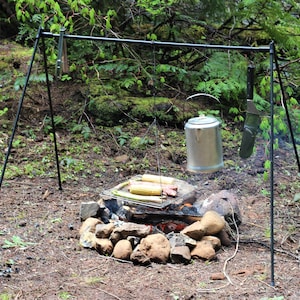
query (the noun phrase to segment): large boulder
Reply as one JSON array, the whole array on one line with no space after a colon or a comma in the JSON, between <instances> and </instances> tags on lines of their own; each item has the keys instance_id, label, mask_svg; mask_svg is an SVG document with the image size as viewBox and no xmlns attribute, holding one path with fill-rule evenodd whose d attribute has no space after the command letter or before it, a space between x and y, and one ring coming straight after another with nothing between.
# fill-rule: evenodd
<instances>
[{"instance_id":1,"label":"large boulder","mask_svg":"<svg viewBox=\"0 0 300 300\"><path fill-rule=\"evenodd\" d=\"M207 211L203 216L200 222L203 232L204 230L205 235L213 235L218 233L222 230L224 229L226 223L225 222L224 217L223 217L217 212L213 210L209 210L211 211Z\"/></svg>"},{"instance_id":2,"label":"large boulder","mask_svg":"<svg viewBox=\"0 0 300 300\"><path fill-rule=\"evenodd\" d=\"M112 255L116 258L124 260L129 260L132 253L132 247L130 242L131 241L122 239L118 241L113 250L113 251Z\"/></svg>"},{"instance_id":3,"label":"large boulder","mask_svg":"<svg viewBox=\"0 0 300 300\"><path fill-rule=\"evenodd\" d=\"M141 242L139 246L139 250L144 253L147 257L149 257L152 262L164 264L168 262L170 254L170 244L168 240L163 234L157 233L158 234L153 234L149 235L141 240Z\"/></svg>"},{"instance_id":4,"label":"large boulder","mask_svg":"<svg viewBox=\"0 0 300 300\"><path fill-rule=\"evenodd\" d=\"M237 196L233 193L226 190L223 190L215 194L210 195L206 200L198 199L195 201L194 206L197 210L198 214L203 216L206 212L211 210L216 211L219 215L224 216L225 219L230 226L230 227L235 228L234 222L236 222L236 225L240 225L242 222L242 218L239 206L239 201Z\"/></svg>"},{"instance_id":5,"label":"large boulder","mask_svg":"<svg viewBox=\"0 0 300 300\"><path fill-rule=\"evenodd\" d=\"M102 221L96 218L90 217L89 217L82 223L80 228L79 230L79 234L81 235L85 232L90 232L95 233L96 229L96 225L98 224L102 224Z\"/></svg>"},{"instance_id":6,"label":"large boulder","mask_svg":"<svg viewBox=\"0 0 300 300\"><path fill-rule=\"evenodd\" d=\"M200 241L204 235L214 235L218 233L224 229L226 223L225 222L224 217L220 216L217 212L213 211L207 211L204 215L200 221L197 221L186 227L181 231L181 234L184 234L197 241Z\"/></svg>"},{"instance_id":7,"label":"large boulder","mask_svg":"<svg viewBox=\"0 0 300 300\"><path fill-rule=\"evenodd\" d=\"M199 258L207 260L210 260L214 258L216 254L215 250L212 244L209 240L200 240L202 241L198 241L195 248L191 250L191 257L194 258Z\"/></svg>"}]
</instances>

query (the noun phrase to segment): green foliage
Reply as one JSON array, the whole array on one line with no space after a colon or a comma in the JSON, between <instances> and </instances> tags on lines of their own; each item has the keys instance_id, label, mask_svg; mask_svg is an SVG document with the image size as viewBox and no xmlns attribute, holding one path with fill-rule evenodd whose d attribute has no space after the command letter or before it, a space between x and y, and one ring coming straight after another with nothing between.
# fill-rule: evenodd
<instances>
[{"instance_id":1,"label":"green foliage","mask_svg":"<svg viewBox=\"0 0 300 300\"><path fill-rule=\"evenodd\" d=\"M63 116L59 115L55 115L53 118L55 129L65 128L66 123L67 121ZM52 126L52 122L50 117L48 116L47 115L44 119L44 124L43 128L45 133L48 134L53 130Z\"/></svg>"},{"instance_id":2,"label":"green foliage","mask_svg":"<svg viewBox=\"0 0 300 300\"><path fill-rule=\"evenodd\" d=\"M117 136L117 140L120 146L124 146L127 141L129 140L130 136L130 134L126 132L123 131L121 126L118 126L114 128L115 131Z\"/></svg>"},{"instance_id":3,"label":"green foliage","mask_svg":"<svg viewBox=\"0 0 300 300\"><path fill-rule=\"evenodd\" d=\"M135 136L130 139L130 143L129 147L132 149L136 149L145 150L149 144L153 145L154 143L154 142L151 138L145 137L141 137Z\"/></svg>"},{"instance_id":4,"label":"green foliage","mask_svg":"<svg viewBox=\"0 0 300 300\"><path fill-rule=\"evenodd\" d=\"M23 241L19 236L13 236L11 240L12 241L6 240L4 240L4 244L2 246L3 249L12 248L25 248L29 246L30 245L35 245L35 243L27 242Z\"/></svg>"},{"instance_id":5,"label":"green foliage","mask_svg":"<svg viewBox=\"0 0 300 300\"><path fill-rule=\"evenodd\" d=\"M0 295L0 299L3 300L9 300L13 299L13 296L11 294L7 293L1 293Z\"/></svg>"},{"instance_id":6,"label":"green foliage","mask_svg":"<svg viewBox=\"0 0 300 300\"><path fill-rule=\"evenodd\" d=\"M286 114L286 110L281 106L275 106L274 110L275 112L273 117L274 127L274 133L276 137L280 137L288 142L291 142L290 134ZM288 102L288 107L287 107L289 114L291 122L292 128L296 142L300 143L299 142L300 130L300 110L299 106L292 97ZM268 116L264 116L261 121L260 128L262 133L262 137L267 140L271 139L270 138L270 119Z\"/></svg>"},{"instance_id":7,"label":"green foliage","mask_svg":"<svg viewBox=\"0 0 300 300\"><path fill-rule=\"evenodd\" d=\"M46 1L38 0L11 0L15 5L15 12L20 25L19 40L34 41L39 25L57 34L63 26L67 33L114 37L125 37L141 39L162 40L195 43L258 46L268 44L273 40L280 53L280 66L285 75L284 79L288 94L296 100L299 96L300 75L297 62L300 55L299 45L300 39L299 2L292 0L284 1L244 0L239 1L169 0L165 1L159 0L118 1L97 3L91 0L50 0ZM211 94L219 98L225 111L232 113L236 122L244 121L242 113L245 109L246 69L250 61L255 62L257 74L255 100L261 111L267 110L268 105L270 77L268 73L269 61L265 53L248 53L187 49L145 47L127 44L90 42L79 40L73 40L68 45L68 54L70 73L62 76L62 80L81 80L89 85L91 77L97 77L101 82L110 80L113 91L125 90L135 95L168 94L183 98L192 91L199 91ZM56 41L46 41L48 58L53 65L57 57ZM22 88L22 79L16 79L15 88ZM284 132L284 127L278 123L278 130ZM43 82L42 76L33 80ZM278 89L276 85L275 94L279 96ZM116 119L120 116L116 112ZM74 131L81 130L75 127Z\"/></svg>"},{"instance_id":8,"label":"green foliage","mask_svg":"<svg viewBox=\"0 0 300 300\"><path fill-rule=\"evenodd\" d=\"M29 84L30 82L39 83L45 83L46 81L46 74L44 73L40 74L34 74L30 76L30 79ZM15 81L14 85L14 89L17 91L24 87L26 81L26 77L18 77ZM53 77L50 73L48 78L51 83L53 81Z\"/></svg>"},{"instance_id":9,"label":"green foliage","mask_svg":"<svg viewBox=\"0 0 300 300\"><path fill-rule=\"evenodd\" d=\"M59 295L59 299L64 300L72 298L72 296L69 292L65 291L60 291L58 297Z\"/></svg>"},{"instance_id":10,"label":"green foliage","mask_svg":"<svg viewBox=\"0 0 300 300\"><path fill-rule=\"evenodd\" d=\"M92 0L66 1L67 0L59 1L51 0L47 1L35 0L17 0L15 6L17 19L23 24L29 25L30 21L35 28L41 26L50 28L51 31L58 33L61 27L65 27L68 31L72 32L79 26L83 26L83 20L86 19L91 25L95 24L96 15L99 11L96 13L95 9L91 7ZM25 26L21 33L24 35L26 31L30 33L30 27ZM76 18L79 13L80 18Z\"/></svg>"},{"instance_id":11,"label":"green foliage","mask_svg":"<svg viewBox=\"0 0 300 300\"><path fill-rule=\"evenodd\" d=\"M244 94L246 83L246 78L247 60L240 54L236 52L214 52L207 61L199 73L201 77L201 80L196 87L196 90L202 92L210 94L218 98L222 98L228 101L231 107L240 106L239 102L242 97L239 97Z\"/></svg>"},{"instance_id":12,"label":"green foliage","mask_svg":"<svg viewBox=\"0 0 300 300\"><path fill-rule=\"evenodd\" d=\"M81 133L85 140L89 139L91 137L92 131L91 129L86 122L82 122L80 123L76 123L73 127L72 125L71 132L74 133Z\"/></svg>"}]
</instances>

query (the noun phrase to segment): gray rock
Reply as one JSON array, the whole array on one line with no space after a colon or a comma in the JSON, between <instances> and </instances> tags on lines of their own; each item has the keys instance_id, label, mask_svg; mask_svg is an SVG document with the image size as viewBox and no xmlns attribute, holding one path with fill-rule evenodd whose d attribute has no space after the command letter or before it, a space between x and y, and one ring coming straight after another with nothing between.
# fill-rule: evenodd
<instances>
[{"instance_id":1,"label":"gray rock","mask_svg":"<svg viewBox=\"0 0 300 300\"><path fill-rule=\"evenodd\" d=\"M88 201L90 202L82 202L81 204L80 211L80 215L81 221L83 221L90 217L97 217L101 216L101 212L102 210L98 203L93 201Z\"/></svg>"},{"instance_id":2,"label":"gray rock","mask_svg":"<svg viewBox=\"0 0 300 300\"><path fill-rule=\"evenodd\" d=\"M190 249L196 246L196 240L193 239L185 235L178 233L176 233L172 232L167 235L167 237L169 240L171 247L172 248L176 247L185 246L189 247Z\"/></svg>"},{"instance_id":3,"label":"gray rock","mask_svg":"<svg viewBox=\"0 0 300 300\"><path fill-rule=\"evenodd\" d=\"M115 222L116 226L118 226L113 231L110 236L110 240L115 244L121 239L125 239L129 236L134 236L142 238L145 237L151 233L151 227L146 225L133 223L127 222L118 222L120 223Z\"/></svg>"},{"instance_id":4,"label":"gray rock","mask_svg":"<svg viewBox=\"0 0 300 300\"><path fill-rule=\"evenodd\" d=\"M172 263L182 263L186 264L190 262L191 258L191 255L190 250L188 246L176 246L172 248L171 249L170 258Z\"/></svg>"},{"instance_id":5,"label":"gray rock","mask_svg":"<svg viewBox=\"0 0 300 300\"><path fill-rule=\"evenodd\" d=\"M210 195L209 197L204 200L199 199L195 201L194 205L197 209L198 215L204 215L208 211L212 210L215 211L225 218L230 227L234 228L235 227L233 219L239 226L242 222L242 218L239 207L239 201L236 195L226 190L223 190L218 193Z\"/></svg>"},{"instance_id":6,"label":"gray rock","mask_svg":"<svg viewBox=\"0 0 300 300\"><path fill-rule=\"evenodd\" d=\"M109 238L110 234L111 234L115 227L116 226L112 223L107 223L109 224L97 224L95 230L95 234L97 238Z\"/></svg>"}]
</instances>

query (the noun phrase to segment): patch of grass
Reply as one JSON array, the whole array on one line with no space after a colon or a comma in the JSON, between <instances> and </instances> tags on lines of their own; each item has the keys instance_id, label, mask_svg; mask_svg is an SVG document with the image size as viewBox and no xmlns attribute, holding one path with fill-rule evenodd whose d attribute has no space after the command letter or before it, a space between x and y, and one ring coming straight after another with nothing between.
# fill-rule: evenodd
<instances>
[{"instance_id":1,"label":"patch of grass","mask_svg":"<svg viewBox=\"0 0 300 300\"><path fill-rule=\"evenodd\" d=\"M90 285L96 284L99 283L103 283L103 281L104 283L103 278L99 277L86 277L84 280L86 281L84 282Z\"/></svg>"},{"instance_id":2,"label":"patch of grass","mask_svg":"<svg viewBox=\"0 0 300 300\"><path fill-rule=\"evenodd\" d=\"M59 296L59 299L66 300L66 299L70 299L72 296L69 292L65 291L61 291L63 292L60 292L58 296Z\"/></svg>"},{"instance_id":3,"label":"patch of grass","mask_svg":"<svg viewBox=\"0 0 300 300\"><path fill-rule=\"evenodd\" d=\"M27 242L23 241L19 236L14 236L10 239L12 240L4 240L4 244L2 246L3 249L14 248L25 248L31 245L35 245L35 243Z\"/></svg>"},{"instance_id":4,"label":"patch of grass","mask_svg":"<svg viewBox=\"0 0 300 300\"><path fill-rule=\"evenodd\" d=\"M55 218L50 221L52 223L61 223L62 222L62 218L58 217L59 218Z\"/></svg>"},{"instance_id":5,"label":"patch of grass","mask_svg":"<svg viewBox=\"0 0 300 300\"><path fill-rule=\"evenodd\" d=\"M11 294L7 293L1 293L0 296L0 300L9 300L13 299L13 296Z\"/></svg>"}]
</instances>

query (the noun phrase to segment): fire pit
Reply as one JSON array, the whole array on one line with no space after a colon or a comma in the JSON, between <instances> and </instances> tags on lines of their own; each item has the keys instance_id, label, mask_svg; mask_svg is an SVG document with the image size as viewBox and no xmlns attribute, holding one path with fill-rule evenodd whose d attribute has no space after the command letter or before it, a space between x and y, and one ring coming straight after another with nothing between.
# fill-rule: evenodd
<instances>
[{"instance_id":1,"label":"fire pit","mask_svg":"<svg viewBox=\"0 0 300 300\"><path fill-rule=\"evenodd\" d=\"M146 265L152 262L161 263L166 263L170 261L174 263L189 263L193 257L208 260L215 258L216 252L223 244L227 246L231 244L228 233L228 225L224 217L213 209L209 209L201 215L196 205L196 188L182 180L169 177L150 175L140 175L123 182L112 188L103 192L98 203L88 203L97 210L92 209L90 214L85 214L80 231L80 243L83 247L96 249L100 254L113 256L118 259L130 261L136 264Z\"/></svg>"}]
</instances>

